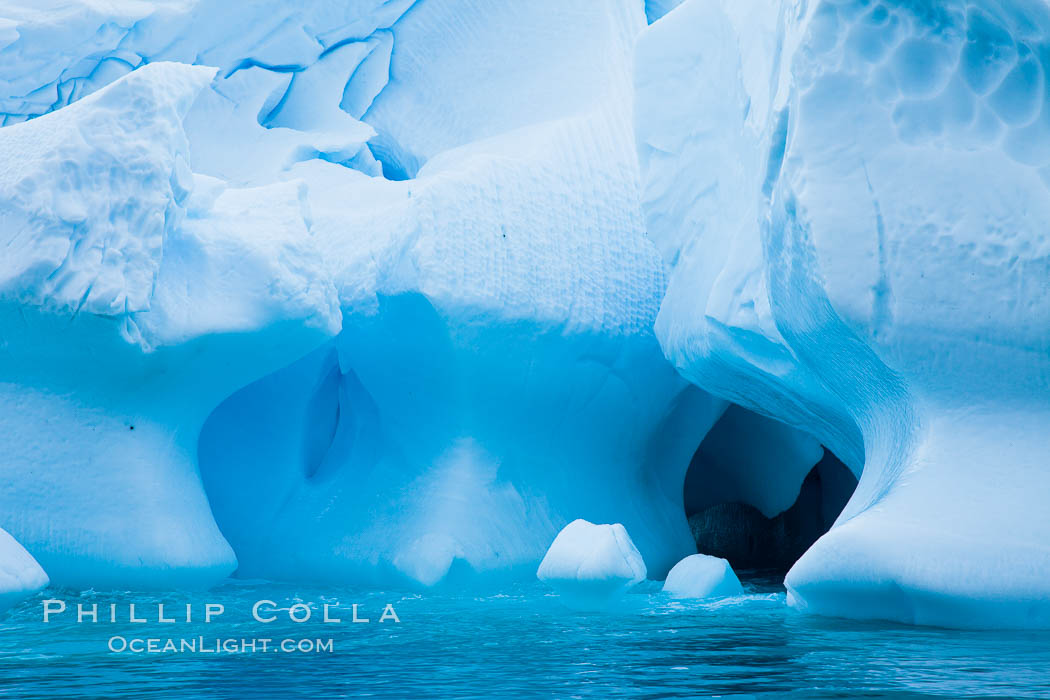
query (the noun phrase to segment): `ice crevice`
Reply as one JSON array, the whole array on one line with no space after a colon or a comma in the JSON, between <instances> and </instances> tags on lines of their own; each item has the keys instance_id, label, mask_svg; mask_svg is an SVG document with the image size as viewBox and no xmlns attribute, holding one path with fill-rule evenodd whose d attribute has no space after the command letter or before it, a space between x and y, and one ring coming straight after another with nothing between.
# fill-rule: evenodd
<instances>
[{"instance_id":1,"label":"ice crevice","mask_svg":"<svg viewBox=\"0 0 1050 700\"><path fill-rule=\"evenodd\" d=\"M212 88L223 93L223 83L253 69L293 78L319 72L331 53L356 45L369 47L356 71L348 70L337 93L342 95L335 104L358 119L386 84L388 71L372 67L390 59L392 28L415 2L373 3L375 7L338 8L332 3L312 2L298 9L274 1L233 9L212 0L197 0L182 4L171 3L151 8L133 3L118 4L108 13L88 5L72 5L59 14L27 6L11 8L17 28L12 41L0 50L7 57L6 94L0 97L0 108L5 126L37 117L76 101L141 65L164 60L215 66L221 70ZM73 37L60 60L40 54L41 48L53 45L49 38ZM370 155L366 158L343 158L338 161L370 173L378 167ZM221 26L242 26L242 34L231 38ZM198 143L195 152L216 147L215 143ZM262 125L279 115L273 113L259 117ZM283 99L275 98L270 106L285 104ZM365 135L357 148L364 148Z\"/></svg>"}]
</instances>

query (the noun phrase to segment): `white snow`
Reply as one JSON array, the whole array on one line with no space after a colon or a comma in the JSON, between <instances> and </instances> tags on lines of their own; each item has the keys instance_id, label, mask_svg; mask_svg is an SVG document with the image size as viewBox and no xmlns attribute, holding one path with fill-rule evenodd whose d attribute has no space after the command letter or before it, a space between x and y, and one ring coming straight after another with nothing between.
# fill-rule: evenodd
<instances>
[{"instance_id":1,"label":"white snow","mask_svg":"<svg viewBox=\"0 0 1050 700\"><path fill-rule=\"evenodd\" d=\"M699 599L728 597L744 593L738 578L726 559L700 554L694 554L678 562L667 575L663 588L664 592L675 598Z\"/></svg>"},{"instance_id":2,"label":"white snow","mask_svg":"<svg viewBox=\"0 0 1050 700\"><path fill-rule=\"evenodd\" d=\"M192 185L188 164L188 147L179 123L198 91L211 79L215 69L161 63L134 72L114 85L46 118L0 130L0 149L9 163L19 164L0 171L0 198L5 226L0 234L8 252L0 262L0 294L3 298L46 307L59 312L113 314L146 310L162 254L164 238L176 228L184 212L183 202Z\"/></svg>"},{"instance_id":3,"label":"white snow","mask_svg":"<svg viewBox=\"0 0 1050 700\"><path fill-rule=\"evenodd\" d=\"M602 607L613 602L646 577L646 567L640 554L622 524L594 524L582 519L577 519L565 526L551 544L537 571L537 577L556 591L566 603L575 607Z\"/></svg>"}]
</instances>

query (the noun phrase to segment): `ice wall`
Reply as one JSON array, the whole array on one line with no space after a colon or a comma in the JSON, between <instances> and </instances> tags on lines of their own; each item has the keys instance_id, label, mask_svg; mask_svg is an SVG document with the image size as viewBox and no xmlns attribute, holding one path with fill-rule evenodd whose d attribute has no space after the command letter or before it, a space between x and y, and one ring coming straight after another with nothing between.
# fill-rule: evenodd
<instances>
[{"instance_id":1,"label":"ice wall","mask_svg":"<svg viewBox=\"0 0 1050 700\"><path fill-rule=\"evenodd\" d=\"M787 580L792 605L812 612L956 626L1050 626L1049 510L1042 505L1050 480L1050 239L1046 234L1050 137L1045 71L1050 12L1039 2L786 2L782 3L687 1L651 26L639 40L636 65L636 127L649 232L674 269L655 328L666 353L680 371L701 387L813 434L863 477L836 525L794 566Z\"/></svg>"},{"instance_id":2,"label":"ice wall","mask_svg":"<svg viewBox=\"0 0 1050 700\"><path fill-rule=\"evenodd\" d=\"M682 507L682 485L689 458L725 404L685 384L665 361L651 329L665 284L663 263L643 232L626 80L630 45L621 39L615 52L596 52L574 63L575 72L593 74L603 96L554 120L542 103L532 117L537 123L440 152L407 181L377 180L329 163L302 163L291 171L308 182L312 228L338 283L345 328L334 344L231 397L210 419L202 434L200 464L216 517L238 553L241 575L435 584L531 575L559 529L576 518L625 524L650 568L659 575L694 548ZM538 74L562 71L538 39L536 53L523 60ZM581 34L607 32L600 13L577 27ZM604 77L616 56L625 63L616 83ZM435 66L456 58L459 49L450 45ZM501 90L516 89L508 74ZM502 98L488 87L493 104Z\"/></svg>"},{"instance_id":3,"label":"ice wall","mask_svg":"<svg viewBox=\"0 0 1050 700\"><path fill-rule=\"evenodd\" d=\"M634 35L645 21L634 3L554 3L525 6L471 5L473 22L461 22L463 4L423 3L393 28L392 81L361 117L378 131L371 143L387 178L372 178L319 159L290 167L287 175L306 181L313 231L339 288L345 329L334 344L232 397L205 426L200 451L205 483L217 518L238 554L240 575L432 584L530 574L559 529L576 517L628 525L652 570L665 571L693 547L681 505L681 487L689 456L724 405L682 383L662 357L651 328L665 283L662 261L643 232L630 121L629 65Z\"/></svg>"},{"instance_id":4,"label":"ice wall","mask_svg":"<svg viewBox=\"0 0 1050 700\"><path fill-rule=\"evenodd\" d=\"M725 405L682 381L663 357L651 328L666 281L664 265L643 230L631 120L633 38L645 24L644 4L633 0L520 3L409 1L228 3L209 0L174 0L159 3L8 3L0 41L1 135L68 133L78 148L53 154L40 173L110 167L86 195L79 174L67 182L11 183L13 190L67 194L23 207L29 220L58 211L41 231L7 233L27 246L49 244L47 263L12 280L11 325L40 316L8 371L7 405L0 413L11 439L1 519L63 586L208 584L238 565L242 575L434 584L459 575L530 574L559 528L577 517L628 524L651 569L660 573L693 549L680 498L688 458ZM245 385L202 428L209 410ZM62 265L64 255L102 268ZM121 208L133 183L136 209ZM209 499L198 486L199 458ZM25 153L51 152L36 142ZM19 252L18 262L46 256Z\"/></svg>"},{"instance_id":5,"label":"ice wall","mask_svg":"<svg viewBox=\"0 0 1050 700\"><path fill-rule=\"evenodd\" d=\"M771 514L788 502L820 442L863 477L837 524L790 572L791 603L816 612L939 624L1050 625L1045 459L1050 452L1050 244L1046 235L1050 149L1045 71L1050 12L1041 2L730 2L726 0L497 3L467 0L77 2L0 5L0 241L0 522L61 586L207 585L239 566L243 575L424 584L530 573L560 528L576 518L625 524L654 577L691 551L681 489L690 454L730 402L792 426L779 436L759 417L729 434L762 434L784 449L743 449L751 482L718 481Z\"/></svg>"},{"instance_id":6,"label":"ice wall","mask_svg":"<svg viewBox=\"0 0 1050 700\"><path fill-rule=\"evenodd\" d=\"M7 252L0 262L0 440L0 523L30 551L56 584L74 586L198 585L214 582L235 568L234 555L213 520L196 469L196 436L212 408L237 388L298 358L338 331L340 321L334 286L320 274L320 259L306 231L298 186L287 182L256 189L234 189L190 171L181 120L198 91L211 80L215 69L156 62L59 111L0 130L0 156L9 166L0 172L0 244Z\"/></svg>"},{"instance_id":7,"label":"ice wall","mask_svg":"<svg viewBox=\"0 0 1050 700\"><path fill-rule=\"evenodd\" d=\"M108 3L17 0L0 5L0 92L0 125L17 123L68 105L142 65L164 60L218 67L218 76L186 119L196 170L238 184L271 182L296 162L319 158L395 179L411 178L428 158L446 149L526 125L584 111L623 82L634 38L645 21L641 2L614 0L597 7L589 0L531 3L492 3L485 0L324 0L230 3L223 0L165 0L153 3L124 0Z\"/></svg>"}]
</instances>

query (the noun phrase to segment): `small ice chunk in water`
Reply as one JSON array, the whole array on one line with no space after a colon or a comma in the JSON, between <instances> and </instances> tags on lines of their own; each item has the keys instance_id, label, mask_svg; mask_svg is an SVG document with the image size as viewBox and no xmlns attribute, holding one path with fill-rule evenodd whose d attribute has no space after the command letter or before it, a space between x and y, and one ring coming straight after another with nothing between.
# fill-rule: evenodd
<instances>
[{"instance_id":1,"label":"small ice chunk in water","mask_svg":"<svg viewBox=\"0 0 1050 700\"><path fill-rule=\"evenodd\" d=\"M640 554L622 524L594 524L578 518L561 530L546 553L537 571L538 578L556 590L567 605L578 608L599 608L613 602L633 586L646 578L646 567Z\"/></svg>"},{"instance_id":2,"label":"small ice chunk in water","mask_svg":"<svg viewBox=\"0 0 1050 700\"><path fill-rule=\"evenodd\" d=\"M683 559L674 566L668 574L662 590L675 598L705 598L725 597L743 594L743 589L737 576L726 559L700 554L694 554Z\"/></svg>"},{"instance_id":3,"label":"small ice chunk in water","mask_svg":"<svg viewBox=\"0 0 1050 700\"><path fill-rule=\"evenodd\" d=\"M33 557L10 535L4 530L0 528L0 611L5 610L36 591L45 587L49 581L48 577Z\"/></svg>"}]
</instances>

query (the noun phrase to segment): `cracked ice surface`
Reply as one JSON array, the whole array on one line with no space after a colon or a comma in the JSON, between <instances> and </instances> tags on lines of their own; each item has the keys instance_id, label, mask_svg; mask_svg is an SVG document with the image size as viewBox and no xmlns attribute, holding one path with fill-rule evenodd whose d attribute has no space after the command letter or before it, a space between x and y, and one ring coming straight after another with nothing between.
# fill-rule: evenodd
<instances>
[{"instance_id":1,"label":"cracked ice surface","mask_svg":"<svg viewBox=\"0 0 1050 700\"><path fill-rule=\"evenodd\" d=\"M637 131L649 233L674 267L656 327L665 352L683 374L705 388L813 434L863 477L835 527L794 566L787 580L792 604L813 612L947 625L1044 626L1050 623L1048 586L1050 514L1042 504L1050 442L1050 243L1045 223L1050 212L1046 178L1050 141L1045 60L1050 14L1041 2L946 2L931 6L899 2L737 3L690 0L651 26L639 41L636 78Z\"/></svg>"}]
</instances>

